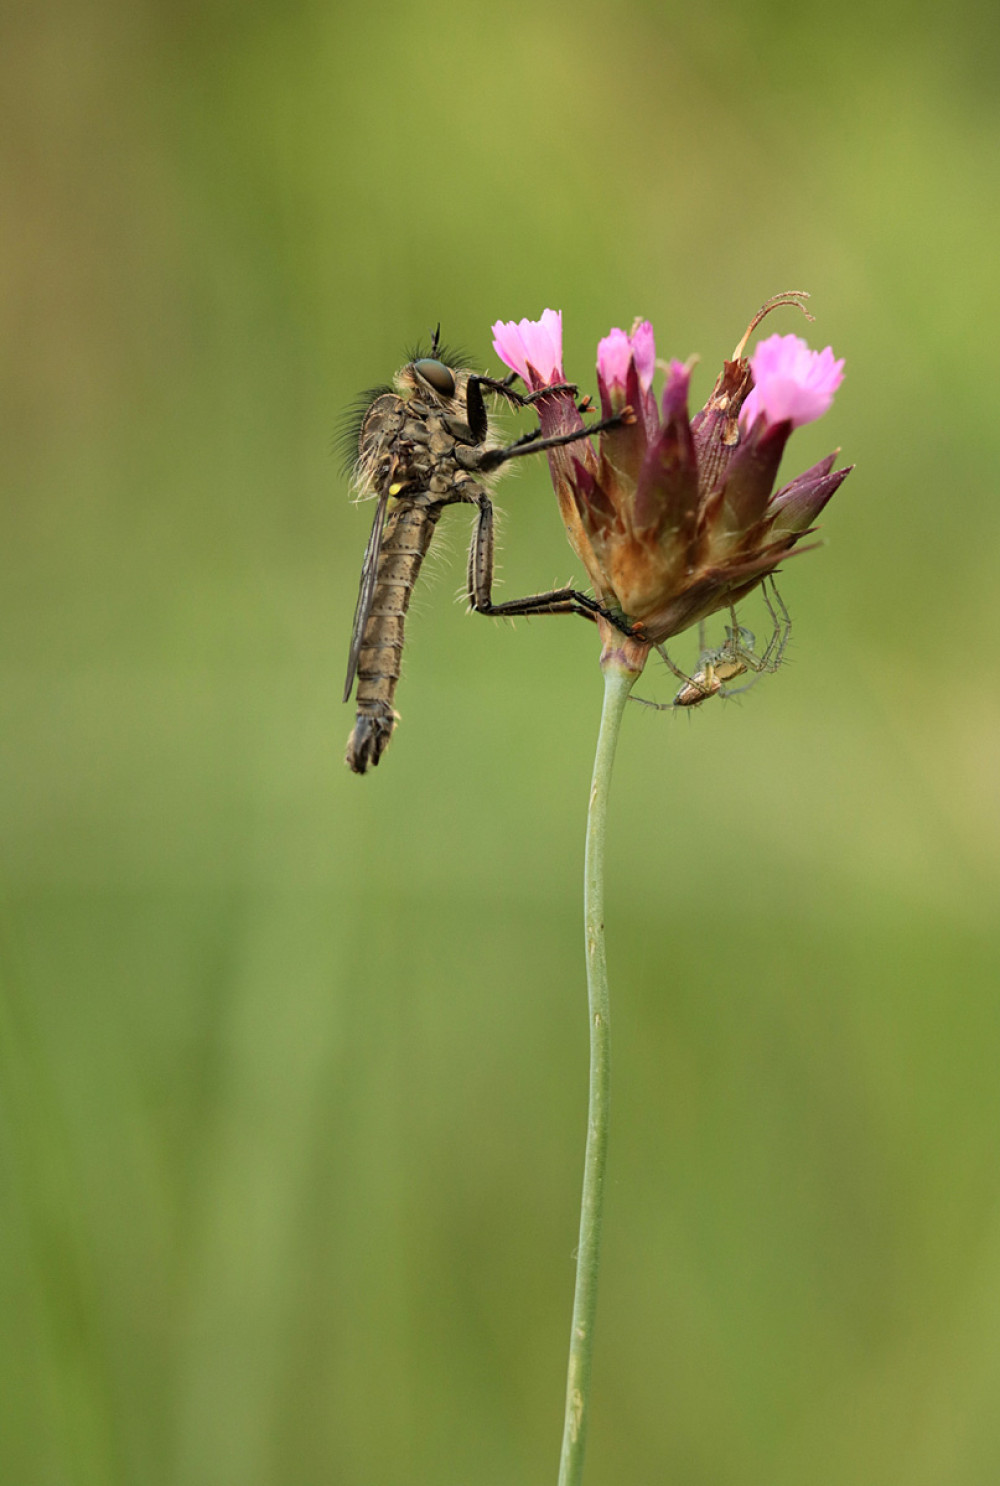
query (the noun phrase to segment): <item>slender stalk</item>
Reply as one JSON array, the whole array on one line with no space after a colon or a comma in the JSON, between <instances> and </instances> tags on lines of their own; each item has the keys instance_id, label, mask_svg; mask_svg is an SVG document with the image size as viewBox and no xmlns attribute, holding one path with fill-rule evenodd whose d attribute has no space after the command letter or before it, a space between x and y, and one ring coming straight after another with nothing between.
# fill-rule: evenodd
<instances>
[{"instance_id":1,"label":"slender stalk","mask_svg":"<svg viewBox=\"0 0 1000 1486\"><path fill-rule=\"evenodd\" d=\"M605 690L588 811L585 865L585 934L590 1028L590 1061L588 1125L567 1384L565 1417L558 1486L580 1486L590 1407L590 1388L609 1120L610 1080L610 1011L604 931L604 865L608 793L621 720L637 671L621 662L621 651L612 656L607 645L603 662Z\"/></svg>"}]
</instances>

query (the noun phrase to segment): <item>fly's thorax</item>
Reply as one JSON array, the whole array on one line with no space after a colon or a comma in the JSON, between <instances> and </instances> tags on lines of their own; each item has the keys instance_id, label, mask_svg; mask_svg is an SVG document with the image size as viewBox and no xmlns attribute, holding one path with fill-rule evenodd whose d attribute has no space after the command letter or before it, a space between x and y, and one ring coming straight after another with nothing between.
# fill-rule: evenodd
<instances>
[{"instance_id":1,"label":"fly's thorax","mask_svg":"<svg viewBox=\"0 0 1000 1486\"><path fill-rule=\"evenodd\" d=\"M456 480L464 483L469 469L476 469L480 452L500 446L493 422L486 414L486 434L477 440L481 425L468 408L469 383L474 374L469 368L451 366L430 357L416 359L403 366L394 377L395 391L381 390L365 410L360 423L354 485L361 496L384 493L409 499L428 491L435 499L454 498ZM477 475L490 488L503 469L484 477ZM485 411L480 393L476 403L480 420Z\"/></svg>"},{"instance_id":2,"label":"fly's thorax","mask_svg":"<svg viewBox=\"0 0 1000 1486\"><path fill-rule=\"evenodd\" d=\"M426 490L455 447L457 430L449 426L460 420L443 410L439 402L413 393L408 399L396 394L382 394L370 405L361 423L355 483L361 494L386 492L394 498Z\"/></svg>"},{"instance_id":3,"label":"fly's thorax","mask_svg":"<svg viewBox=\"0 0 1000 1486\"><path fill-rule=\"evenodd\" d=\"M473 450L477 453L500 446L496 424L484 405L481 391L477 390L478 417L484 419L485 431L469 407L469 383L475 374L469 368L450 366L428 359L410 362L397 373L395 382L406 408L405 426L401 432L402 438L425 444L437 469L445 465L451 467L457 450ZM455 463L464 469L472 467L468 458L459 455Z\"/></svg>"},{"instance_id":4,"label":"fly's thorax","mask_svg":"<svg viewBox=\"0 0 1000 1486\"><path fill-rule=\"evenodd\" d=\"M451 367L430 358L422 358L404 365L397 373L393 381L401 398L423 417L437 414L465 421L468 382L472 373L466 368Z\"/></svg>"},{"instance_id":5,"label":"fly's thorax","mask_svg":"<svg viewBox=\"0 0 1000 1486\"><path fill-rule=\"evenodd\" d=\"M405 402L394 393L385 392L375 398L364 413L360 423L358 438L358 450L352 482L361 497L378 491L383 482L390 453L401 432L406 414Z\"/></svg>"}]
</instances>

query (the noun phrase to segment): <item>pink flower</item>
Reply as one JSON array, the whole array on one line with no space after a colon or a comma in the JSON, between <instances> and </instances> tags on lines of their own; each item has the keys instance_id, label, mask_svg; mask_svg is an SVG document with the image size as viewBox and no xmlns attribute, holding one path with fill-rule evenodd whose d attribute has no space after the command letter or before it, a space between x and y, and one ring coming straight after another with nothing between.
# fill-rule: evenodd
<instances>
[{"instance_id":1,"label":"pink flower","mask_svg":"<svg viewBox=\"0 0 1000 1486\"><path fill-rule=\"evenodd\" d=\"M655 343L653 329L649 320L635 322L631 334L626 334L622 329L614 328L598 343L597 360L598 376L610 396L626 391L629 366L634 362L640 388L645 394L651 388L655 366Z\"/></svg>"},{"instance_id":2,"label":"pink flower","mask_svg":"<svg viewBox=\"0 0 1000 1486\"><path fill-rule=\"evenodd\" d=\"M742 408L740 423L744 431L751 429L759 414L763 416L768 427L788 420L794 429L817 419L827 412L843 377L844 360L835 360L830 346L816 353L798 336L776 334L758 344L750 360L754 385Z\"/></svg>"},{"instance_id":3,"label":"pink flower","mask_svg":"<svg viewBox=\"0 0 1000 1486\"><path fill-rule=\"evenodd\" d=\"M609 392L625 394L628 370L633 358L633 352L630 338L622 329L614 328L598 343L597 354L597 369Z\"/></svg>"},{"instance_id":4,"label":"pink flower","mask_svg":"<svg viewBox=\"0 0 1000 1486\"><path fill-rule=\"evenodd\" d=\"M615 327L597 345L597 376L603 417L607 418L621 412L628 404L636 417L618 444L618 456L636 477L648 439L654 437L658 422L656 403L651 390L656 361L654 332L649 321L636 319L629 334Z\"/></svg>"},{"instance_id":5,"label":"pink flower","mask_svg":"<svg viewBox=\"0 0 1000 1486\"><path fill-rule=\"evenodd\" d=\"M497 322L492 326L494 350L503 363L518 374L532 391L564 380L562 369L562 312L546 308L538 322L524 319L518 322Z\"/></svg>"}]
</instances>

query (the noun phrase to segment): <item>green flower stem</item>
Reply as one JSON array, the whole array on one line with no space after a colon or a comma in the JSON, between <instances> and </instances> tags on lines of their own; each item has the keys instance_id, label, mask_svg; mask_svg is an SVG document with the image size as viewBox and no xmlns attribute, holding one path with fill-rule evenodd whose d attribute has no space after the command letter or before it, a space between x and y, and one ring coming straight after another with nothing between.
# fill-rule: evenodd
<instances>
[{"instance_id":1,"label":"green flower stem","mask_svg":"<svg viewBox=\"0 0 1000 1486\"><path fill-rule=\"evenodd\" d=\"M558 1486L580 1486L590 1407L590 1390L609 1117L610 1083L610 1040L609 1003L604 928L604 867L608 795L621 720L637 671L606 654L604 666L605 692L589 803L585 863L585 932L590 1028L590 1064L588 1124L563 1438Z\"/></svg>"}]
</instances>

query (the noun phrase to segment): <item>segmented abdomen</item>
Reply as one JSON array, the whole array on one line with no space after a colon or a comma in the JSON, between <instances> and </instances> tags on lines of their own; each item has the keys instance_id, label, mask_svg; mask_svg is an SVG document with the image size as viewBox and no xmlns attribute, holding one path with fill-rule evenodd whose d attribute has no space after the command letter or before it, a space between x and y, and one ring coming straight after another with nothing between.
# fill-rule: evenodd
<instances>
[{"instance_id":1,"label":"segmented abdomen","mask_svg":"<svg viewBox=\"0 0 1000 1486\"><path fill-rule=\"evenodd\" d=\"M370 765L377 765L398 719L392 705L400 673L405 618L413 589L442 509L438 504L413 505L408 502L398 504L389 515L383 537L372 604L364 630L357 671L357 721L348 741L346 761L355 773L364 773Z\"/></svg>"}]
</instances>

